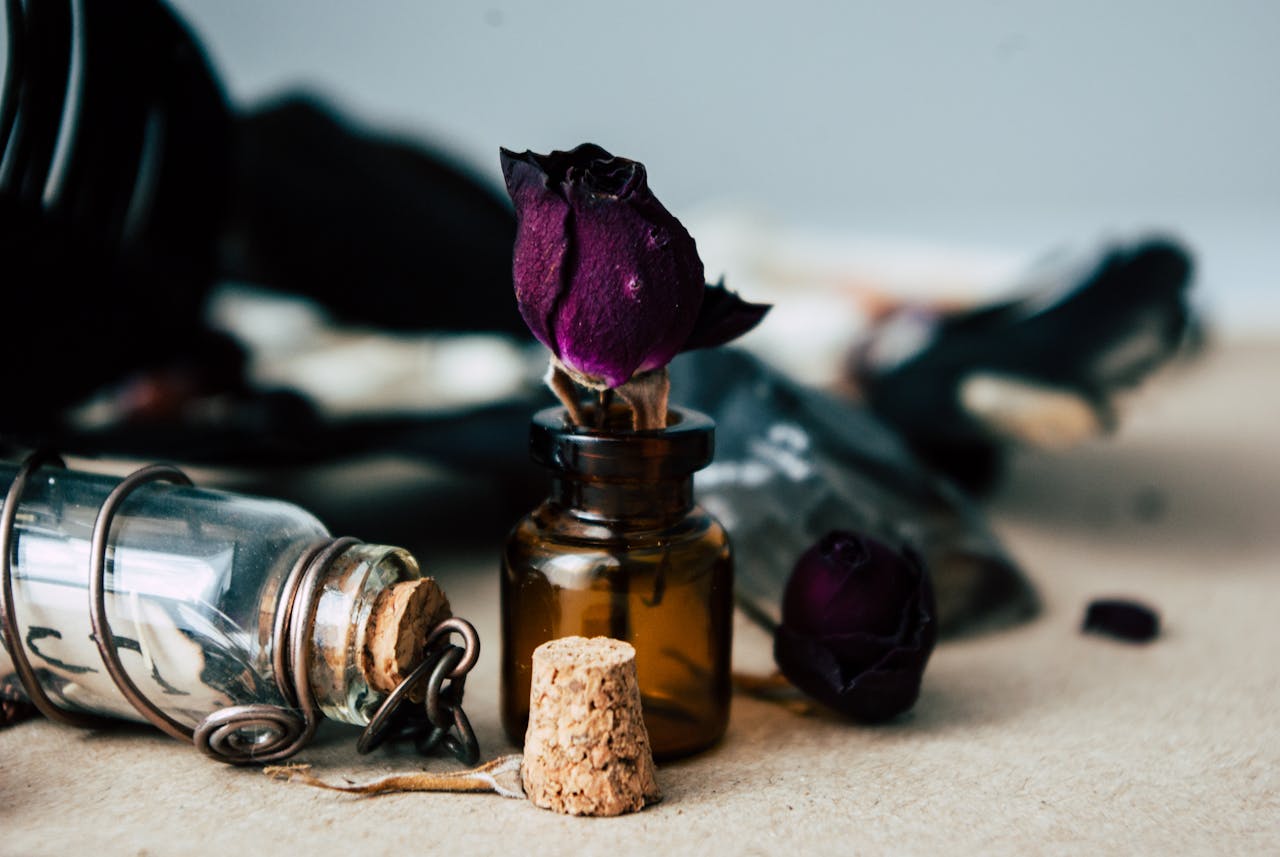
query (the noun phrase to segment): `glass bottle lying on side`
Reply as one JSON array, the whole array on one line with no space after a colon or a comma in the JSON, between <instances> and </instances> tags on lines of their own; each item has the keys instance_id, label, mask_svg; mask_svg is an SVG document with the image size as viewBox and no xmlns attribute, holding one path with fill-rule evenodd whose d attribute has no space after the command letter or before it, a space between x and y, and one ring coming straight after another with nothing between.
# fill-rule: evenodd
<instances>
[{"instance_id":1,"label":"glass bottle lying on side","mask_svg":"<svg viewBox=\"0 0 1280 857\"><path fill-rule=\"evenodd\" d=\"M159 482L186 478L164 467L126 480L50 467L29 472L0 464L0 485L12 486L5 501L3 539L9 558L4 590L4 652L0 652L0 686L7 695L44 696L48 716L83 725L86 715L147 721L227 762L264 762L288 756L308 740L319 716L365 726L393 688L374 658L384 650L391 587L423 578L415 558L400 548L333 538L313 515L289 503ZM417 617L416 657L421 658L428 632L449 614L442 595L418 606L432 615ZM94 576L101 581L101 620L93 619ZM97 642L105 635L115 644L105 653ZM390 633L409 633L407 620ZM116 513L100 521L105 506Z\"/></svg>"},{"instance_id":2,"label":"glass bottle lying on side","mask_svg":"<svg viewBox=\"0 0 1280 857\"><path fill-rule=\"evenodd\" d=\"M522 745L528 720L532 651L544 641L565 636L607 636L633 643L645 720L654 756L670 758L705 749L723 736L729 716L733 569L726 530L693 500L693 473L710 463L713 450L713 422L694 411L674 411L667 430L638 433L617 428L630 420L629 412L612 412L608 428L598 431L571 426L562 408L549 408L535 415L531 431L531 456L553 473L550 497L515 526L504 549L501 584L503 641L501 700L503 725L511 741Z\"/></svg>"}]
</instances>

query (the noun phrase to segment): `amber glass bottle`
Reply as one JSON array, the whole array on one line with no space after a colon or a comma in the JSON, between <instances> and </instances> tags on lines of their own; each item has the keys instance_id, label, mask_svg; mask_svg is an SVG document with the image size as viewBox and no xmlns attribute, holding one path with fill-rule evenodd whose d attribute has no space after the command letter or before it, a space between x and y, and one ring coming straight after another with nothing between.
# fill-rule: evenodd
<instances>
[{"instance_id":1,"label":"amber glass bottle","mask_svg":"<svg viewBox=\"0 0 1280 857\"><path fill-rule=\"evenodd\" d=\"M628 415L615 410L601 431L572 427L559 407L538 412L531 427L531 455L552 473L551 496L515 526L506 544L502 570L502 718L511 741L522 745L528 718L532 650L546 640L573 635L614 637L634 644L645 720L654 754L667 759L707 748L722 736L728 722L733 577L730 545L722 525L693 501L693 474L712 460L714 423L699 412L673 410L666 430L639 433L621 429Z\"/></svg>"}]
</instances>

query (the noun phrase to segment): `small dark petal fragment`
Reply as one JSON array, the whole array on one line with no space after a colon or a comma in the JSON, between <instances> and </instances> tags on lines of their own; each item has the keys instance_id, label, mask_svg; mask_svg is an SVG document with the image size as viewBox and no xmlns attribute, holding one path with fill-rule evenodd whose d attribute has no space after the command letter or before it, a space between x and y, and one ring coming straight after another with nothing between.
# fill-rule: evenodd
<instances>
[{"instance_id":1,"label":"small dark petal fragment","mask_svg":"<svg viewBox=\"0 0 1280 857\"><path fill-rule=\"evenodd\" d=\"M38 711L22 694L15 683L16 677L11 676L9 682L0 681L0 729L30 718L37 716Z\"/></svg>"},{"instance_id":2,"label":"small dark petal fragment","mask_svg":"<svg viewBox=\"0 0 1280 857\"><path fill-rule=\"evenodd\" d=\"M3 701L0 705L0 729L37 716L38 711L34 706L28 703Z\"/></svg>"},{"instance_id":3,"label":"small dark petal fragment","mask_svg":"<svg viewBox=\"0 0 1280 857\"><path fill-rule=\"evenodd\" d=\"M1098 599L1088 605L1081 631L1088 633L1097 633L1132 642L1149 642L1159 634L1159 618L1154 610L1140 603L1121 599Z\"/></svg>"},{"instance_id":4,"label":"small dark petal fragment","mask_svg":"<svg viewBox=\"0 0 1280 857\"><path fill-rule=\"evenodd\" d=\"M517 154L503 149L501 155L503 174L519 220L514 249L513 273L519 311L534 336L558 356L554 327L554 314L565 289L563 268L565 257L569 252L565 231L571 217L570 207L559 193L558 183L532 153Z\"/></svg>"}]
</instances>

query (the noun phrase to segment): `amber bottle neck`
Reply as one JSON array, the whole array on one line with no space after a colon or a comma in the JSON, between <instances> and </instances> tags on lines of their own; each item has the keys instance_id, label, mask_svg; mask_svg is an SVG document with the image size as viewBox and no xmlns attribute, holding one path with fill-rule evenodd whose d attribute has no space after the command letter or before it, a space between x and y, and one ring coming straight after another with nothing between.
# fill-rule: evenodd
<instances>
[{"instance_id":1,"label":"amber bottle neck","mask_svg":"<svg viewBox=\"0 0 1280 857\"><path fill-rule=\"evenodd\" d=\"M638 524L675 521L687 515L694 505L692 474L684 478L651 482L611 481L576 477L571 474L558 473L553 476L550 497L551 501L575 516L593 520L634 522Z\"/></svg>"},{"instance_id":2,"label":"amber bottle neck","mask_svg":"<svg viewBox=\"0 0 1280 857\"><path fill-rule=\"evenodd\" d=\"M530 448L533 459L551 472L550 502L581 519L632 523L643 526L680 520L693 508L693 474L711 461L714 445L714 423L702 413L679 409L670 410L668 427L661 431L633 432L619 426L630 421L627 412L610 413L614 423L599 431L569 424L564 409L549 408L536 414L531 427Z\"/></svg>"}]
</instances>

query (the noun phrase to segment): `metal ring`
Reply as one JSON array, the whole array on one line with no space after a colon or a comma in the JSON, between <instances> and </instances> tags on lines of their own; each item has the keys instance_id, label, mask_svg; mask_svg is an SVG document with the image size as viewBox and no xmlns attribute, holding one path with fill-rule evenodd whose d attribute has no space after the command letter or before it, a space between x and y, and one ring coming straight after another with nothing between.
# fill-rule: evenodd
<instances>
[{"instance_id":1,"label":"metal ring","mask_svg":"<svg viewBox=\"0 0 1280 857\"><path fill-rule=\"evenodd\" d=\"M428 724L429 728L415 739L414 745L420 754L425 755L432 753L442 742L448 735L450 729L432 726Z\"/></svg>"},{"instance_id":2,"label":"metal ring","mask_svg":"<svg viewBox=\"0 0 1280 857\"><path fill-rule=\"evenodd\" d=\"M235 706L215 712L199 723L200 737L149 701L124 670L105 611L105 565L110 526L119 507L131 492L147 482L167 480L190 486L191 482L182 472L168 465L151 465L132 474L114 488L99 511L92 534L90 616L101 657L119 691L144 718L172 737L193 743L209 756L234 764L263 763L290 756L311 740L318 726L318 710L309 684L306 627L313 616L320 575L328 563L358 540L346 538L311 547L298 560L281 593L288 600L278 608L273 628L273 666L281 663L279 655L284 648L291 656L276 681L288 699L290 683L282 677L292 674L292 701L300 710L300 714L270 705ZM264 728L276 736L254 747L236 743L235 734L252 727ZM295 606L300 602L304 605L301 617Z\"/></svg>"},{"instance_id":3,"label":"metal ring","mask_svg":"<svg viewBox=\"0 0 1280 857\"><path fill-rule=\"evenodd\" d=\"M426 648L430 649L435 642L450 633L456 632L462 636L464 641L464 655L462 659L452 670L448 677L452 679L460 679L471 670L477 662L480 652L480 642L478 633L471 623L458 617L451 617L442 621L432 630L426 642Z\"/></svg>"},{"instance_id":4,"label":"metal ring","mask_svg":"<svg viewBox=\"0 0 1280 857\"><path fill-rule=\"evenodd\" d=\"M304 720L304 727L293 748L287 748L266 761L290 755L310 741L318 727L319 713L310 682L309 641L308 635L316 610L322 573L335 558L353 545L360 543L358 539L343 537L331 542L310 561L299 585L289 620L290 668L297 705ZM303 605L301 613L295 607L299 604Z\"/></svg>"},{"instance_id":5,"label":"metal ring","mask_svg":"<svg viewBox=\"0 0 1280 857\"><path fill-rule=\"evenodd\" d=\"M212 713L201 722L192 739L200 750L215 759L232 764L263 764L290 757L309 742L319 726L319 714L310 685L307 631L314 615L322 573L337 556L360 540L346 537L312 545L299 557L282 587L273 624L273 666L281 693L298 711L262 704L228 707ZM237 734L252 728L264 729L273 736L264 742L250 743L236 740Z\"/></svg>"},{"instance_id":6,"label":"metal ring","mask_svg":"<svg viewBox=\"0 0 1280 857\"><path fill-rule=\"evenodd\" d=\"M186 741L193 740L193 731L151 703L128 675L121 661L106 612L105 593L106 558L111 524L120 506L135 489L150 482L163 481L189 486L192 482L183 472L170 465L150 465L131 474L113 488L97 514L91 537L90 592L89 609L96 644L105 667L121 693L134 709L150 723L175 738Z\"/></svg>"},{"instance_id":7,"label":"metal ring","mask_svg":"<svg viewBox=\"0 0 1280 857\"><path fill-rule=\"evenodd\" d=\"M441 703L443 683L462 660L465 652L459 647L450 645L444 648L444 653L430 674L425 697L425 708L428 720L436 727L447 728L452 725L452 711L462 703L460 698L449 700L447 707L450 711L446 714ZM459 686L464 678L452 680L450 691Z\"/></svg>"},{"instance_id":8,"label":"metal ring","mask_svg":"<svg viewBox=\"0 0 1280 857\"><path fill-rule=\"evenodd\" d=\"M297 706L298 702L294 685L289 679L291 672L290 667L289 624L291 620L297 592L302 579L316 556L329 544L329 540L319 540L304 549L286 577L277 596L271 638L273 671L278 690L288 705Z\"/></svg>"},{"instance_id":9,"label":"metal ring","mask_svg":"<svg viewBox=\"0 0 1280 857\"><path fill-rule=\"evenodd\" d=\"M452 735L446 736L445 743L459 761L468 766L476 764L480 754L478 740L468 718L460 704L453 708L454 724L458 733L458 738L454 739Z\"/></svg>"},{"instance_id":10,"label":"metal ring","mask_svg":"<svg viewBox=\"0 0 1280 857\"><path fill-rule=\"evenodd\" d=\"M295 751L294 745L305 729L305 722L295 713L277 706L262 704L225 707L207 716L194 731L193 740L197 749L216 760L232 764L258 764L276 759ZM244 740L243 733L252 729L260 730L267 736L264 740L252 741Z\"/></svg>"},{"instance_id":11,"label":"metal ring","mask_svg":"<svg viewBox=\"0 0 1280 857\"><path fill-rule=\"evenodd\" d=\"M357 751L362 754L366 754L377 748L385 741L393 716L403 703L404 699L421 680L433 672L438 664L442 661L448 649L441 649L428 655L401 683L396 686L381 704L362 732L357 742Z\"/></svg>"},{"instance_id":12,"label":"metal ring","mask_svg":"<svg viewBox=\"0 0 1280 857\"><path fill-rule=\"evenodd\" d=\"M425 647L429 654L383 701L365 728L357 742L357 750L361 753L369 753L384 742L393 716L403 703L404 698L428 675L433 675L433 682L438 693L444 674L440 674L440 682L434 679L436 668L448 652L460 652L449 659L457 661L448 667L448 677L457 680L465 680L465 676L477 661L479 654L479 637L474 627L467 621L456 617L452 617L439 623L429 635ZM435 648L434 644L452 633L458 633L464 638L465 648L450 646ZM438 728L433 721L432 727Z\"/></svg>"},{"instance_id":13,"label":"metal ring","mask_svg":"<svg viewBox=\"0 0 1280 857\"><path fill-rule=\"evenodd\" d=\"M453 721L448 727L433 726L415 740L415 748L424 755L431 753L435 748L442 745L461 762L468 765L474 765L479 757L479 743L468 718L461 706L457 706L452 709ZM456 737L451 734L451 729L456 729L458 733Z\"/></svg>"},{"instance_id":14,"label":"metal ring","mask_svg":"<svg viewBox=\"0 0 1280 857\"><path fill-rule=\"evenodd\" d=\"M108 722L105 718L64 710L55 705L43 689L22 643L13 590L13 573L12 562L15 545L13 538L18 506L31 476L46 463L64 469L66 465L63 458L49 451L41 450L33 453L24 460L7 492L0 522L0 632L28 700L48 719L71 726L94 727Z\"/></svg>"}]
</instances>

